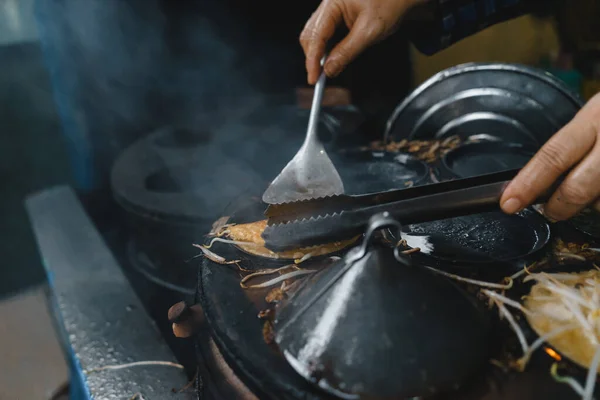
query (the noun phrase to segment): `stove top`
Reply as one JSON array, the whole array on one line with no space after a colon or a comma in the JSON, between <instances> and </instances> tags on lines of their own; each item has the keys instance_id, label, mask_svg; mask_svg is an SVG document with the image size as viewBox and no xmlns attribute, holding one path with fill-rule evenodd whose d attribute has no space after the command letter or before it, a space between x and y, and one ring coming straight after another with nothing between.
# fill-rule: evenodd
<instances>
[{"instance_id":1,"label":"stove top","mask_svg":"<svg viewBox=\"0 0 600 400\"><path fill-rule=\"evenodd\" d=\"M275 306L268 301L274 287L262 289L241 288L241 279L253 271L279 268L291 262L250 255L228 243L214 243L210 250L228 260L240 260L239 268L234 265L221 265L207 258L202 261L198 283L199 303L202 307L214 340L230 367L260 399L327 399L336 397L323 391L297 374L273 343L270 331L273 327L269 319L264 320L265 310L274 310ZM573 267L556 257L556 240L589 245L595 240L567 223L550 226L538 212L526 209L520 216L509 216L499 213L484 214L406 227L405 233L415 236L402 238L414 241L420 235L425 235L434 249L431 253L419 252L412 255L416 264L435 268L461 277L501 283L503 278L514 274L542 259L549 259L550 270L560 271ZM549 372L555 359L543 348L535 353L525 373L518 373L503 369L495 362L476 372L457 390L448 393L423 397L429 399L530 399L533 393L546 399L577 399L576 393L566 386L553 380ZM491 354L488 360L506 360L506 353L518 355L520 351L513 332L503 322L496 319L498 313L494 310L487 313L494 321L489 346ZM238 204L226 209L223 215L229 216L228 223L241 223L259 219L264 206L250 194L246 194ZM308 269L320 269L319 265L322 261L309 259L304 263ZM586 375L571 363L565 365L582 380ZM461 355L449 355L456 359L456 368L461 367ZM476 287L465 285L475 299ZM368 374L373 368L365 367L364 373ZM530 336L534 340L536 335L529 329ZM444 332L431 332L432 336Z\"/></svg>"},{"instance_id":2,"label":"stove top","mask_svg":"<svg viewBox=\"0 0 600 400\"><path fill-rule=\"evenodd\" d=\"M239 281L249 272L201 258L191 243L201 243L216 219L227 214L237 223L260 219L261 212L260 191L293 155L302 141L303 129L266 124L262 115L238 125L200 130L168 127L157 131L126 150L114 167L112 185L120 214L116 221L96 224L88 218L74 193L68 188L54 188L28 198L27 207L51 281L65 346L73 365L73 374L83 395L99 399L140 394L146 398L168 398L173 395L205 399L335 399L297 374L273 343L265 311L273 306L266 299L269 289L242 289ZM556 120L548 112L547 93L557 83L531 71L491 65L477 67L471 65L432 80L408 98L391 117L386 136L393 141L366 143L338 117L325 113L322 129L329 151L340 165L340 173L357 193L419 185L500 168L521 166L545 138L577 109L577 101L559 89L553 99L566 106ZM593 243L596 224L587 219L549 226L534 209L517 216L483 215L406 227L401 236L411 246L425 238L438 251L413 254L414 259L447 273L494 282L552 253L556 238L572 243ZM543 349L535 353L525 374L506 371L495 360L519 347L513 333L490 312L494 328L490 340L491 362L452 392L428 397L434 399L486 399L577 398L569 387L551 379L548 371L555 358ZM175 339L172 322L167 319L169 307L181 301L202 306L193 337ZM281 267L290 261L270 260L250 255L230 245L217 243L213 249L219 254L241 260L240 267L252 270ZM297 110L279 110L266 112L303 126L307 115L289 119ZM246 151L239 153L240 141L230 134L219 139L219 129L242 129ZM528 115L542 115L540 124L513 110L515 99L525 103ZM524 86L515 87L508 78L512 73L524 77ZM493 90L481 90L492 77L503 84ZM550 256L551 267L564 268L565 262ZM584 371L567 363L568 370L580 378ZM450 112L454 104L466 113L458 117ZM459 87L463 96L455 96L450 87ZM506 127L512 127L507 138L500 137ZM461 354L452 354L459 366ZM225 182L225 195L217 189ZM272 147L285 142L277 153ZM453 228L453 238L443 234ZM491 128L481 136L482 126ZM546 94L536 101L536 92ZM516 90L518 97L505 95ZM390 232L388 240L397 240Z\"/></svg>"}]
</instances>

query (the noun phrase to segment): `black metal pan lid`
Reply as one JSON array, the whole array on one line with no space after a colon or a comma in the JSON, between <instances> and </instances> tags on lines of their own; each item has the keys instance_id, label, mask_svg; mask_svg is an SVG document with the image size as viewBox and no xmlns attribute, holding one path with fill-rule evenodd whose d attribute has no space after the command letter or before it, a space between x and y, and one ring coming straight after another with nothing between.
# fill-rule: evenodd
<instances>
[{"instance_id":1,"label":"black metal pan lid","mask_svg":"<svg viewBox=\"0 0 600 400\"><path fill-rule=\"evenodd\" d=\"M486 134L510 142L533 145L537 148L562 127L571 120L583 104L582 100L558 79L544 71L538 69L515 64L493 63L469 63L447 69L435 75L420 86L399 105L388 120L385 136L385 140L417 139L424 140L459 135L463 140L474 135Z\"/></svg>"},{"instance_id":2,"label":"black metal pan lid","mask_svg":"<svg viewBox=\"0 0 600 400\"><path fill-rule=\"evenodd\" d=\"M447 279L402 259L392 248L372 243L377 230L389 227L399 230L401 225L384 214L373 215L361 246L355 248L335 264L310 277L290 298L278 304L275 322L275 339L287 360L300 375L331 394L346 399L370 398L389 399L423 396L454 389L485 364L488 345L488 322L482 310L473 299ZM460 355L460 362L452 354Z\"/></svg>"}]
</instances>

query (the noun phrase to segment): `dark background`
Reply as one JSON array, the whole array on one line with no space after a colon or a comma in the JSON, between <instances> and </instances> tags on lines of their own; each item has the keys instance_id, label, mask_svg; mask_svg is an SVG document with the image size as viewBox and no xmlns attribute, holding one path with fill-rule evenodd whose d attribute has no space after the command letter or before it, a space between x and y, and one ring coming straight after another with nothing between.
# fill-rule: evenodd
<instances>
[{"instance_id":1,"label":"dark background","mask_svg":"<svg viewBox=\"0 0 600 400\"><path fill-rule=\"evenodd\" d=\"M0 294L5 295L43 282L45 277L29 225L23 204L24 197L33 192L59 183L71 183L70 175L65 148L53 102L47 73L42 63L42 56L39 46L35 43L15 43L0 47L0 124L2 133L0 139L0 218L0 252L3 261L0 270Z\"/></svg>"}]
</instances>

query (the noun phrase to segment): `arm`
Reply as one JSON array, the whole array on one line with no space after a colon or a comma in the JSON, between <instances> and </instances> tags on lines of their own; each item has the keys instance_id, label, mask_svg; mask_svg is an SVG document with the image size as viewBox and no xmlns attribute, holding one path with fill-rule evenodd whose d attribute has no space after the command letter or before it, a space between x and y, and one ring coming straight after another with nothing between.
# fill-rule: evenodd
<instances>
[{"instance_id":1,"label":"arm","mask_svg":"<svg viewBox=\"0 0 600 400\"><path fill-rule=\"evenodd\" d=\"M442 50L463 39L479 32L491 26L540 9L540 7L552 6L553 0L434 0L425 5L428 9L430 17L429 21L407 22L407 33L419 51L425 54L430 55Z\"/></svg>"},{"instance_id":2,"label":"arm","mask_svg":"<svg viewBox=\"0 0 600 400\"><path fill-rule=\"evenodd\" d=\"M492 25L530 12L541 6L552 4L555 0L323 0L306 24L300 37L300 41L306 56L306 66L309 84L314 84L320 72L320 61L330 40L339 26L344 23L350 32L332 50L325 65L325 71L329 77L335 77L366 48L386 38L393 33L402 25L412 39L418 49L427 54L432 54L464 38ZM413 16L420 13L427 17L416 21Z\"/></svg>"}]
</instances>

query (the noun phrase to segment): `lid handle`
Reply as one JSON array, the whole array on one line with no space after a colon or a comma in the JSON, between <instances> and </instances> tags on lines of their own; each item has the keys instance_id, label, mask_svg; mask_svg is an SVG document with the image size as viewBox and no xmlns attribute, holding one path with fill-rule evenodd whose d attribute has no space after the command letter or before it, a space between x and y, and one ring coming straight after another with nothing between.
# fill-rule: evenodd
<instances>
[{"instance_id":1,"label":"lid handle","mask_svg":"<svg viewBox=\"0 0 600 400\"><path fill-rule=\"evenodd\" d=\"M354 263L365 256L373 243L376 232L387 228L392 228L396 230L397 237L400 237L402 227L400 223L391 216L389 212L376 213L370 218L364 238L360 246L355 249L355 251L351 251L346 255L346 263Z\"/></svg>"}]
</instances>

